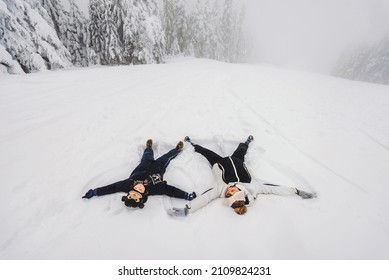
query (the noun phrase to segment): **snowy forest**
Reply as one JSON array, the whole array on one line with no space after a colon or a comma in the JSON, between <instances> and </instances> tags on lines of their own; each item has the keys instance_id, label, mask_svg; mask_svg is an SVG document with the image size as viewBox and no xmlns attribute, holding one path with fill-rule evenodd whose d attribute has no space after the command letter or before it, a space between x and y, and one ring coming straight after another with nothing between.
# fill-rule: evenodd
<instances>
[{"instance_id":1,"label":"snowy forest","mask_svg":"<svg viewBox=\"0 0 389 280\"><path fill-rule=\"evenodd\" d=\"M386 37L374 44L365 43L347 48L339 60L332 74L341 77L353 80L385 84L389 85L389 33Z\"/></svg>"},{"instance_id":2,"label":"snowy forest","mask_svg":"<svg viewBox=\"0 0 389 280\"><path fill-rule=\"evenodd\" d=\"M213 1L207 0L197 0L189 9L183 0L90 0L88 16L84 14L73 0L69 0L69 9L65 8L61 0L0 0L0 72L17 73L29 73L44 70L49 70L74 66L85 67L91 65L128 65L162 63L170 56L185 55L228 62L241 62L247 58L247 45L243 28L245 13L244 7L238 1L230 0Z\"/></svg>"}]
</instances>

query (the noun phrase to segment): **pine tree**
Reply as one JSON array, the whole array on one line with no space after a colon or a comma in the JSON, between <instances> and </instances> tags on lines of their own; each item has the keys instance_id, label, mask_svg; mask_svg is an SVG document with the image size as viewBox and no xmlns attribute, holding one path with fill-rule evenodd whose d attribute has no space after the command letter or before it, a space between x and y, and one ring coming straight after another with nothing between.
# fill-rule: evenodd
<instances>
[{"instance_id":1,"label":"pine tree","mask_svg":"<svg viewBox=\"0 0 389 280\"><path fill-rule=\"evenodd\" d=\"M2 0L0 7L0 43L13 60L18 62L18 63L25 73L47 69L53 69L67 67L71 66L70 59L70 55L58 37L57 33L54 29L54 25L48 12L41 4L41 2L34 0Z\"/></svg>"},{"instance_id":2,"label":"pine tree","mask_svg":"<svg viewBox=\"0 0 389 280\"><path fill-rule=\"evenodd\" d=\"M91 49L93 50L96 55L96 63L100 64L101 62L100 58L100 54L103 53L105 43L104 42L105 38L104 37L102 25L104 9L103 0L90 0L89 7L89 11L90 23L89 27L90 41L89 39Z\"/></svg>"},{"instance_id":3,"label":"pine tree","mask_svg":"<svg viewBox=\"0 0 389 280\"><path fill-rule=\"evenodd\" d=\"M233 45L234 37L233 30L234 28L233 23L233 19L232 0L225 0L224 4L222 17L221 22L221 36L220 40L222 47L222 60L225 61L231 61L232 56L234 51Z\"/></svg>"},{"instance_id":4,"label":"pine tree","mask_svg":"<svg viewBox=\"0 0 389 280\"><path fill-rule=\"evenodd\" d=\"M166 38L166 50L167 54L172 55L176 55L184 52L187 48L187 24L186 13L185 8L181 0L164 0L164 27Z\"/></svg>"},{"instance_id":5,"label":"pine tree","mask_svg":"<svg viewBox=\"0 0 389 280\"><path fill-rule=\"evenodd\" d=\"M101 64L106 65L120 64L122 61L122 46L119 37L117 28L113 19L113 12L114 2L111 0L91 0L89 5L90 21L90 45L98 57L98 60Z\"/></svg>"},{"instance_id":6,"label":"pine tree","mask_svg":"<svg viewBox=\"0 0 389 280\"><path fill-rule=\"evenodd\" d=\"M150 0L129 0L127 3L127 12L124 27L124 59L130 64L138 64L159 63L163 62L165 55L165 36L161 21L158 15L155 2Z\"/></svg>"},{"instance_id":7,"label":"pine tree","mask_svg":"<svg viewBox=\"0 0 389 280\"><path fill-rule=\"evenodd\" d=\"M220 40L221 50L221 55L220 60L228 62L237 62L244 61L247 56L247 44L244 32L243 27L245 16L245 7L242 5L234 4L232 0L225 0L223 8L223 12L221 20L220 32L221 36Z\"/></svg>"},{"instance_id":8,"label":"pine tree","mask_svg":"<svg viewBox=\"0 0 389 280\"><path fill-rule=\"evenodd\" d=\"M237 24L235 30L235 50L236 48L235 54L235 58L231 61L234 62L245 62L248 57L248 45L246 35L243 28L246 14L245 6L243 4L240 9L238 16Z\"/></svg>"},{"instance_id":9,"label":"pine tree","mask_svg":"<svg viewBox=\"0 0 389 280\"><path fill-rule=\"evenodd\" d=\"M51 21L58 36L63 43L67 40L67 34L69 18L69 14L64 8L64 7L60 1L61 0L41 0L42 6L46 9L48 13L51 18Z\"/></svg>"},{"instance_id":10,"label":"pine tree","mask_svg":"<svg viewBox=\"0 0 389 280\"><path fill-rule=\"evenodd\" d=\"M72 57L72 61L73 65L82 66L89 66L88 43L89 39L88 24L87 20L73 0L70 0L70 9L69 16L68 29L66 35L66 42L64 42Z\"/></svg>"},{"instance_id":11,"label":"pine tree","mask_svg":"<svg viewBox=\"0 0 389 280\"><path fill-rule=\"evenodd\" d=\"M198 0L196 4L195 9L190 16L188 21L189 25L190 43L193 47L195 57L215 58L214 50L215 44L217 41L217 35L216 26L214 19L214 13L209 11L210 2L208 0L204 2Z\"/></svg>"},{"instance_id":12,"label":"pine tree","mask_svg":"<svg viewBox=\"0 0 389 280\"><path fill-rule=\"evenodd\" d=\"M373 53L369 58L368 63L366 66L365 77L368 77L368 81L385 84L389 84L389 35L386 35L380 42L376 43L373 47Z\"/></svg>"},{"instance_id":13,"label":"pine tree","mask_svg":"<svg viewBox=\"0 0 389 280\"><path fill-rule=\"evenodd\" d=\"M369 45L365 43L357 46L347 48L336 65L332 74L336 76L354 80L378 83L387 84L389 85L389 34L381 40L373 45Z\"/></svg>"},{"instance_id":14,"label":"pine tree","mask_svg":"<svg viewBox=\"0 0 389 280\"><path fill-rule=\"evenodd\" d=\"M126 16L126 0L114 0L113 5L112 15L112 19L115 25L117 30L117 34L119 41L122 46L124 45L124 23Z\"/></svg>"}]
</instances>

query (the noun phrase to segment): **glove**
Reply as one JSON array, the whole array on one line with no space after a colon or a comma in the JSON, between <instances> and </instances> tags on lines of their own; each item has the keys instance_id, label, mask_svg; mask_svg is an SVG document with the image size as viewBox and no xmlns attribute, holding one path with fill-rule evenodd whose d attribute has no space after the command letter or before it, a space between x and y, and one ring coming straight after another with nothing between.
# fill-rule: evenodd
<instances>
[{"instance_id":1,"label":"glove","mask_svg":"<svg viewBox=\"0 0 389 280\"><path fill-rule=\"evenodd\" d=\"M187 199L185 200L191 201L197 197L196 193L194 192L190 193L191 194L187 193L185 194L185 198L183 199Z\"/></svg>"},{"instance_id":2,"label":"glove","mask_svg":"<svg viewBox=\"0 0 389 280\"><path fill-rule=\"evenodd\" d=\"M89 199L97 195L97 193L96 189L91 189L81 198L85 198Z\"/></svg>"},{"instance_id":3,"label":"glove","mask_svg":"<svg viewBox=\"0 0 389 280\"><path fill-rule=\"evenodd\" d=\"M300 190L296 188L296 194L304 199L309 199L317 197L316 193L310 193Z\"/></svg>"},{"instance_id":4,"label":"glove","mask_svg":"<svg viewBox=\"0 0 389 280\"><path fill-rule=\"evenodd\" d=\"M173 209L169 209L168 213L170 216L179 217L184 217L188 215L188 208L171 208Z\"/></svg>"}]
</instances>

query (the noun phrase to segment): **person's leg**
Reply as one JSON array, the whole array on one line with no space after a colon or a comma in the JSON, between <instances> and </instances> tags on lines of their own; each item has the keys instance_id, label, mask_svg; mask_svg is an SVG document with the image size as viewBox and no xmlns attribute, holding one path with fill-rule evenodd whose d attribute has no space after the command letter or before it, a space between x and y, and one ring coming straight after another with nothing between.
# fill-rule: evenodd
<instances>
[{"instance_id":1,"label":"person's leg","mask_svg":"<svg viewBox=\"0 0 389 280\"><path fill-rule=\"evenodd\" d=\"M215 163L216 163L220 161L222 158L221 156L212 151L201 146L197 144L192 144L194 147L196 152L200 153L201 154L208 160L212 167Z\"/></svg>"},{"instance_id":2,"label":"person's leg","mask_svg":"<svg viewBox=\"0 0 389 280\"><path fill-rule=\"evenodd\" d=\"M140 172L144 171L149 164L154 160L154 153L151 147L146 147L142 156L141 161L138 165L132 172L130 176L131 178L131 176Z\"/></svg>"},{"instance_id":3,"label":"person's leg","mask_svg":"<svg viewBox=\"0 0 389 280\"><path fill-rule=\"evenodd\" d=\"M180 150L176 148L175 148L171 150L157 159L156 158L156 163L162 165L166 168L169 164L172 159L173 159L179 154Z\"/></svg>"},{"instance_id":4,"label":"person's leg","mask_svg":"<svg viewBox=\"0 0 389 280\"><path fill-rule=\"evenodd\" d=\"M246 143L240 143L237 148L231 156L239 159L243 161L248 149L248 144Z\"/></svg>"}]
</instances>

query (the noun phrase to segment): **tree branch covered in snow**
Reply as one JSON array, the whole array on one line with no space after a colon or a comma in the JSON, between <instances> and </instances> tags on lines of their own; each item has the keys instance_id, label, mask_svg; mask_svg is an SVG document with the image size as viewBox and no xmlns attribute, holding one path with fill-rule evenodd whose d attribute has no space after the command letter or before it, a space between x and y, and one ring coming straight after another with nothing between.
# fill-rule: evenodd
<instances>
[{"instance_id":1,"label":"tree branch covered in snow","mask_svg":"<svg viewBox=\"0 0 389 280\"><path fill-rule=\"evenodd\" d=\"M207 58L230 62L240 62L245 60L247 51L242 27L244 18L244 9L235 0L222 0L218 1L198 0L190 11L183 0L165 0L161 2L153 0L90 0L88 17L84 15L73 0L66 0L70 3L67 10L61 0L0 0L0 61L4 72L13 73L41 71L73 66L87 66L91 64L109 65L163 63L167 57L181 54Z\"/></svg>"}]
</instances>

